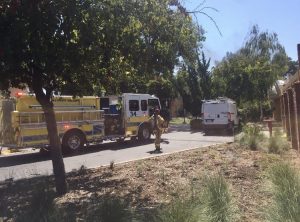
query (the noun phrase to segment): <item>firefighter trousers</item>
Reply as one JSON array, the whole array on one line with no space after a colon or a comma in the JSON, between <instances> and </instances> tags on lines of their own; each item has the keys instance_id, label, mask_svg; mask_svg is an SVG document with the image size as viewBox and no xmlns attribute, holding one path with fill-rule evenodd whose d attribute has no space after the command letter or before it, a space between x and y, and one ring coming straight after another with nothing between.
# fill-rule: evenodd
<instances>
[{"instance_id":1,"label":"firefighter trousers","mask_svg":"<svg viewBox=\"0 0 300 222\"><path fill-rule=\"evenodd\" d=\"M160 150L160 146L161 140L162 131L161 130L157 130L154 132L155 136L155 148L156 150Z\"/></svg>"}]
</instances>

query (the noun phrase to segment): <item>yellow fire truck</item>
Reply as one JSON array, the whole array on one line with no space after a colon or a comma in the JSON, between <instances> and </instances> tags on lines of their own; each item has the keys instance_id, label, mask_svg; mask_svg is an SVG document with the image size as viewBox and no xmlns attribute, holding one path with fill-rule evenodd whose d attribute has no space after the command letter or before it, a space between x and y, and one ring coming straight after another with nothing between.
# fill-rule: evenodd
<instances>
[{"instance_id":1,"label":"yellow fire truck","mask_svg":"<svg viewBox=\"0 0 300 222\"><path fill-rule=\"evenodd\" d=\"M149 140L152 132L153 126L149 118L154 107L161 107L159 99L157 97L147 94L139 94L125 93L119 96L95 97L91 96L76 98L69 96L57 96L53 98L54 107L59 135L64 151L75 151L92 143L98 143L107 140L123 140L126 138L137 138L142 141ZM36 100L34 95L24 94L20 94L13 100L1 100L0 105L0 138L2 146L19 148L26 147L32 147L49 148L48 135L44 114L41 106Z\"/></svg>"}]
</instances>

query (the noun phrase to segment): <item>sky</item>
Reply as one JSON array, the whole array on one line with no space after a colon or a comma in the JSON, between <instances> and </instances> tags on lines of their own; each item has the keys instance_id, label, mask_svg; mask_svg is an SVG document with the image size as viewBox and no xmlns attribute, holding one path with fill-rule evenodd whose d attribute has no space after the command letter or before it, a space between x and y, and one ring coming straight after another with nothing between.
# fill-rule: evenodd
<instances>
[{"instance_id":1,"label":"sky","mask_svg":"<svg viewBox=\"0 0 300 222\"><path fill-rule=\"evenodd\" d=\"M226 52L234 52L243 46L252 26L256 24L258 25L261 31L274 32L278 34L279 41L285 48L287 55L296 61L298 60L297 51L297 44L300 44L300 0L206 0L203 6L212 7L218 10L218 12L208 9L204 9L204 12L213 18L217 24L223 36L221 36L213 22L206 16L202 14L197 15L198 21L205 31L206 40L203 45L203 48L207 56L211 58L213 65L215 61L220 61L226 54ZM194 10L203 0L182 0L183 5L190 11Z\"/></svg>"}]
</instances>

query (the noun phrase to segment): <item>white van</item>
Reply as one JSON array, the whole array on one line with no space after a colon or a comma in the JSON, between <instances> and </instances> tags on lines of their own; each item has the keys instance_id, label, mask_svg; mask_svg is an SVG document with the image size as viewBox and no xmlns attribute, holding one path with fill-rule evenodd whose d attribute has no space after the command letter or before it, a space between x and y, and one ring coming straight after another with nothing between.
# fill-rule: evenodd
<instances>
[{"instance_id":1,"label":"white van","mask_svg":"<svg viewBox=\"0 0 300 222\"><path fill-rule=\"evenodd\" d=\"M204 132L206 133L211 130L216 129L227 130L228 132L232 132L233 128L238 126L239 122L239 119L237 114L237 110L236 103L232 100L228 98L220 97L214 100L203 100L202 107L202 116L203 124L202 122Z\"/></svg>"}]
</instances>

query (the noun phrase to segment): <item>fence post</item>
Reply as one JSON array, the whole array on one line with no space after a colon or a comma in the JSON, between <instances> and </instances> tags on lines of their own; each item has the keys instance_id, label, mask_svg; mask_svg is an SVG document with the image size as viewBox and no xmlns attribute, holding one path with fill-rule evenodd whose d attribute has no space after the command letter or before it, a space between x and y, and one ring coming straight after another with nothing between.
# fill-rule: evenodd
<instances>
[{"instance_id":1,"label":"fence post","mask_svg":"<svg viewBox=\"0 0 300 222\"><path fill-rule=\"evenodd\" d=\"M295 98L296 110L296 114L297 120L296 118L297 132L298 147L298 151L300 151L300 133L299 135L300 131L300 117L299 119L300 115L300 82L298 81L297 81L294 86Z\"/></svg>"},{"instance_id":2,"label":"fence post","mask_svg":"<svg viewBox=\"0 0 300 222\"><path fill-rule=\"evenodd\" d=\"M293 114L294 116L292 124L293 124L294 128L294 130L292 130L293 142L293 148L298 151L299 149L299 132L298 115L298 109L299 111L297 100L297 96L295 88L296 88L296 84L294 84L292 88L293 102Z\"/></svg>"},{"instance_id":3,"label":"fence post","mask_svg":"<svg viewBox=\"0 0 300 222\"><path fill-rule=\"evenodd\" d=\"M297 139L296 141L297 136L296 131L296 121L295 104L295 99L293 91L293 88L290 88L287 90L288 94L289 101L290 123L290 133L292 145L293 150L294 149L298 149L297 144Z\"/></svg>"},{"instance_id":4,"label":"fence post","mask_svg":"<svg viewBox=\"0 0 300 222\"><path fill-rule=\"evenodd\" d=\"M285 98L283 93L280 97L281 111L281 117L283 130L286 132L287 128L286 127L286 122L285 107Z\"/></svg>"},{"instance_id":5,"label":"fence post","mask_svg":"<svg viewBox=\"0 0 300 222\"><path fill-rule=\"evenodd\" d=\"M284 95L285 111L286 127L286 129L287 139L290 140L290 117L289 106L288 95L287 90L285 93L284 91Z\"/></svg>"}]
</instances>

